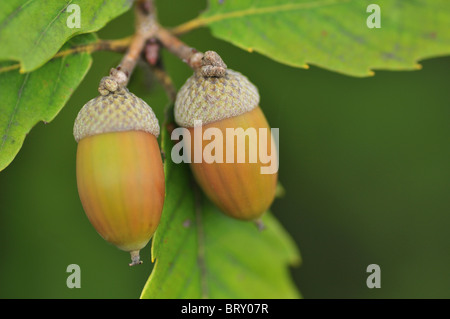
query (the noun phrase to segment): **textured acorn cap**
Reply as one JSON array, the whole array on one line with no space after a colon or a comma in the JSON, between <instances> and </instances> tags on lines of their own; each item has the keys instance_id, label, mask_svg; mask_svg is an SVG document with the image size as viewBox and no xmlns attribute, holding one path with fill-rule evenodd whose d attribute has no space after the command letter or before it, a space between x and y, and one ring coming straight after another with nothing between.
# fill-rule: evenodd
<instances>
[{"instance_id":1,"label":"textured acorn cap","mask_svg":"<svg viewBox=\"0 0 450 319\"><path fill-rule=\"evenodd\" d=\"M158 137L160 132L158 121L151 107L144 101L128 91L126 88L122 88L117 91L105 95L101 95L87 102L79 112L74 125L74 137L77 142L86 137L104 133L123 131L144 131L152 134Z\"/></svg>"},{"instance_id":2,"label":"textured acorn cap","mask_svg":"<svg viewBox=\"0 0 450 319\"><path fill-rule=\"evenodd\" d=\"M205 77L197 73L190 77L182 87L177 95L174 111L176 123L183 127L194 127L195 121L200 119L203 125L240 115L253 109L259 105L259 94L257 88L242 74L227 68L225 77Z\"/></svg>"}]
</instances>

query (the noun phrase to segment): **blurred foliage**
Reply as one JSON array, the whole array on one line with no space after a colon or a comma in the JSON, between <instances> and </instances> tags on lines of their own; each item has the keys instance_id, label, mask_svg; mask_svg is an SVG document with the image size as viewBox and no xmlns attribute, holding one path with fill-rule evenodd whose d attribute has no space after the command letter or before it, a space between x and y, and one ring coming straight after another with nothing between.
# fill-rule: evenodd
<instances>
[{"instance_id":1,"label":"blurred foliage","mask_svg":"<svg viewBox=\"0 0 450 319\"><path fill-rule=\"evenodd\" d=\"M259 87L261 95L261 105L272 127L280 127L280 179L286 191L285 197L276 201L272 208L275 215L294 238L302 252L303 265L291 271L305 298L450 298L450 257L448 253L450 216L450 143L450 92L447 87L450 80L450 57L423 61L423 70L411 72L377 72L374 77L362 79L348 77L313 67L309 70L291 68L277 63L256 53L249 53L212 37L207 29L199 29L183 37L186 42L202 51L212 49L220 53L230 68L240 71ZM30 133L14 162L0 174L0 298L138 298L151 271L150 246L142 251L144 264L140 267L129 268L127 254L108 244L96 233L83 212L76 189L75 168L76 145L72 133L73 122L80 107L97 95L98 80L120 61L120 55L112 53L95 53L93 65L85 80L55 120L46 125L40 123ZM176 25L196 16L205 6L205 1L174 1L158 1L159 15L164 25ZM149 103L161 120L166 97L144 67L135 73L130 89ZM132 33L132 14L128 12L108 25L99 35L104 38L118 38ZM167 68L179 87L191 73L190 69L176 58L164 53ZM66 284L66 267L73 262L81 266L81 289L67 289ZM381 289L367 289L366 284L366 266L373 263L381 265Z\"/></svg>"}]
</instances>

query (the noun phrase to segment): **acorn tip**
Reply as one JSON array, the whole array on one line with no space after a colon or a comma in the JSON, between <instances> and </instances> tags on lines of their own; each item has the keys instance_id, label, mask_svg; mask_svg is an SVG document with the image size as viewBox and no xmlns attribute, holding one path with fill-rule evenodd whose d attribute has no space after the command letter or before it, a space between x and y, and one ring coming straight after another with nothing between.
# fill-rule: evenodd
<instances>
[{"instance_id":1,"label":"acorn tip","mask_svg":"<svg viewBox=\"0 0 450 319\"><path fill-rule=\"evenodd\" d=\"M260 232L266 229L266 227L264 223L261 218L258 219L254 221L254 222L257 228Z\"/></svg>"},{"instance_id":2,"label":"acorn tip","mask_svg":"<svg viewBox=\"0 0 450 319\"><path fill-rule=\"evenodd\" d=\"M130 268L132 266L138 265L143 263L144 262L140 260L139 250L135 250L137 251L131 251L130 253L132 262L130 263L129 264Z\"/></svg>"}]
</instances>

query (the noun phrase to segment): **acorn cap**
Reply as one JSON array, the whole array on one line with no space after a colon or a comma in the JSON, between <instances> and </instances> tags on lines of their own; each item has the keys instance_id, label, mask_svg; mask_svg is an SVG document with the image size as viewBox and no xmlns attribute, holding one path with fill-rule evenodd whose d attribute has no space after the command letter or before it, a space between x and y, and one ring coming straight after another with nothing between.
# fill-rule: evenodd
<instances>
[{"instance_id":1,"label":"acorn cap","mask_svg":"<svg viewBox=\"0 0 450 319\"><path fill-rule=\"evenodd\" d=\"M189 78L177 94L174 111L175 115L175 120L178 125L184 127L194 127L197 120L201 120L203 125L240 115L252 110L259 105L259 94L257 88L242 74L227 68L225 76L221 77L206 77L196 73Z\"/></svg>"},{"instance_id":2,"label":"acorn cap","mask_svg":"<svg viewBox=\"0 0 450 319\"><path fill-rule=\"evenodd\" d=\"M160 132L158 121L151 107L144 101L128 91L126 88L119 88L113 92L102 92L99 88L101 95L95 98L86 103L80 111L75 121L73 134L77 142L86 137L104 133L124 131L144 131L152 134L158 137Z\"/></svg>"}]
</instances>

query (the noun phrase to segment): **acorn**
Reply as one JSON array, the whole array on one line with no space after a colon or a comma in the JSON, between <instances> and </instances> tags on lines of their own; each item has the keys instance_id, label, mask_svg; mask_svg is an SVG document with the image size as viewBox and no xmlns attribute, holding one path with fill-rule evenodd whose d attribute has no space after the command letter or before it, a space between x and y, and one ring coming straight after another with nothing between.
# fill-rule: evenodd
<instances>
[{"instance_id":1,"label":"acorn","mask_svg":"<svg viewBox=\"0 0 450 319\"><path fill-rule=\"evenodd\" d=\"M157 119L152 109L141 99L130 92L111 77L104 77L98 89L101 95L87 102L78 114L74 126L74 136L78 144L77 150L76 171L78 191L85 212L90 222L102 237L122 250L130 252L132 261L130 266L142 263L138 252L147 245L159 224L165 196L165 184L161 154L157 140L160 130Z\"/></svg>"},{"instance_id":2,"label":"acorn","mask_svg":"<svg viewBox=\"0 0 450 319\"><path fill-rule=\"evenodd\" d=\"M269 125L259 105L260 98L257 88L241 73L228 69L216 52L209 51L203 57L202 68L187 80L180 90L177 96L174 109L174 116L177 124L189 130L189 138L183 138L184 147L190 154L190 167L197 182L207 196L226 214L231 217L242 220L258 220L271 205L275 197L278 174L278 155ZM277 170L267 174L262 173L262 168L267 166L267 159L259 157L251 159L251 150L258 150L260 154L271 154ZM205 134L210 129L222 135L222 140L215 138L216 144L214 152L209 152L212 137L205 138ZM236 134L238 137L228 136L227 129L235 132L240 128L243 133L249 129L253 129L253 139L242 134ZM245 139L245 144L237 144L240 135ZM195 129L201 129L201 140L195 134ZM239 152L245 155L245 160L237 158ZM196 154L201 156L201 162L195 159ZM226 140L235 140L234 145ZM265 130L266 134L260 132Z\"/></svg>"}]
</instances>

